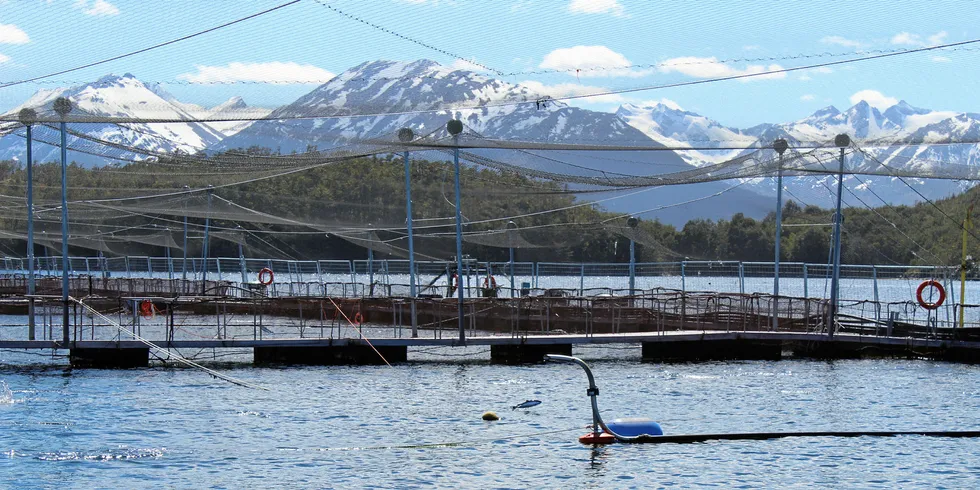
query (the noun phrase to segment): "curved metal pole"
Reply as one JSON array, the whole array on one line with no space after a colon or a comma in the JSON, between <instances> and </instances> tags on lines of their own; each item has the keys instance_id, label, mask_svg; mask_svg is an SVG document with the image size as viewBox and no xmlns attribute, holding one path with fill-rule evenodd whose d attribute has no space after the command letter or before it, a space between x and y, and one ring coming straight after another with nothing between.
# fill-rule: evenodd
<instances>
[{"instance_id":1,"label":"curved metal pole","mask_svg":"<svg viewBox=\"0 0 980 490\"><path fill-rule=\"evenodd\" d=\"M593 423L593 434L597 435L600 428L621 442L638 442L658 436L642 435L629 437L620 435L609 429L602 419L597 406L597 398L599 391L595 383L595 380L590 368L584 361L575 357L553 354L547 354L543 357L545 361L563 362L576 364L584 369L589 381L589 386L587 393L591 400Z\"/></svg>"}]
</instances>

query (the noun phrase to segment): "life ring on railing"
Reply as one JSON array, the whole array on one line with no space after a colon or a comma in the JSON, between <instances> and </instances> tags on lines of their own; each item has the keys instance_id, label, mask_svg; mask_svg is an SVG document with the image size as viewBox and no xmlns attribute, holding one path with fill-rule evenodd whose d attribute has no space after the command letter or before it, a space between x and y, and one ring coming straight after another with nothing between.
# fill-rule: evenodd
<instances>
[{"instance_id":1,"label":"life ring on railing","mask_svg":"<svg viewBox=\"0 0 980 490\"><path fill-rule=\"evenodd\" d=\"M155 312L155 308L152 302L148 300L143 300L139 305L139 311L140 315L144 318L153 318Z\"/></svg>"},{"instance_id":2,"label":"life ring on railing","mask_svg":"<svg viewBox=\"0 0 980 490\"><path fill-rule=\"evenodd\" d=\"M454 273L451 277L449 281L449 285L450 295L451 295L455 292L457 287L459 283L459 279L458 274Z\"/></svg>"},{"instance_id":3,"label":"life ring on railing","mask_svg":"<svg viewBox=\"0 0 980 490\"><path fill-rule=\"evenodd\" d=\"M489 275L484 279L483 284L484 289L495 289L497 288L497 284L495 278L491 275Z\"/></svg>"},{"instance_id":4,"label":"life ring on railing","mask_svg":"<svg viewBox=\"0 0 980 490\"><path fill-rule=\"evenodd\" d=\"M274 274L271 269L266 267L260 270L258 274L258 281L261 285L266 286L270 285L274 280Z\"/></svg>"},{"instance_id":5,"label":"life ring on railing","mask_svg":"<svg viewBox=\"0 0 980 490\"><path fill-rule=\"evenodd\" d=\"M942 305L946 298L946 292L942 284L937 281L929 279L923 282L918 287L916 293L916 297L919 304L924 308L930 310L936 309ZM931 286L937 289L939 296L937 301L932 303L926 302L923 298L923 291L927 286Z\"/></svg>"},{"instance_id":6,"label":"life ring on railing","mask_svg":"<svg viewBox=\"0 0 980 490\"><path fill-rule=\"evenodd\" d=\"M354 314L352 322L353 323L357 326L361 325L363 321L363 317L361 313L359 311Z\"/></svg>"}]
</instances>

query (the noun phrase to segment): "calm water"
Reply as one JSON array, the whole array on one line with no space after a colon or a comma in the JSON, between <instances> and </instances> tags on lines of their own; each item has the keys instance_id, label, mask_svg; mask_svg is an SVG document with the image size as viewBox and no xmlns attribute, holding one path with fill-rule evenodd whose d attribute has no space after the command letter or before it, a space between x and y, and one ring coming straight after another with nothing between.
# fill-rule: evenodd
<instances>
[{"instance_id":1,"label":"calm water","mask_svg":"<svg viewBox=\"0 0 980 490\"><path fill-rule=\"evenodd\" d=\"M271 389L267 392L228 385L195 370L162 368L116 371L63 369L61 360L0 351L0 474L5 488L404 488L433 486L447 488L631 488L635 487L980 488L980 440L914 437L882 438L798 438L768 441L732 441L685 445L614 445L596 450L575 442L590 420L583 370L571 365L500 366L487 364L485 350L469 348L465 357L455 358L459 351L428 348L410 352L410 358L427 360L389 367L255 368L243 365L219 365L222 372ZM710 432L836 430L980 429L980 366L893 360L817 362L806 361L652 364L639 362L639 347L576 349L575 354L591 360L601 391L600 404L607 419L617 416L648 416L659 420L668 434ZM529 398L543 403L527 411L508 408ZM485 410L496 410L503 419L489 424L479 417ZM22 367L22 363L47 363L49 367Z\"/></svg>"}]
</instances>

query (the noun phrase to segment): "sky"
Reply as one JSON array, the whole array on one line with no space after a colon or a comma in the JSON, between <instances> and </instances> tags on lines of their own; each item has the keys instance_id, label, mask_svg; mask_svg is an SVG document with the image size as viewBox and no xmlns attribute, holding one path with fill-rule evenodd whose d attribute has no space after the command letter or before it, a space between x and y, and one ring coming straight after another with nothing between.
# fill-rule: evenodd
<instances>
[{"instance_id":1,"label":"sky","mask_svg":"<svg viewBox=\"0 0 980 490\"><path fill-rule=\"evenodd\" d=\"M631 92L571 100L572 105L611 112L621 104L667 103L705 115L731 127L745 128L764 122L785 122L800 119L830 104L842 110L863 99L882 110L902 99L915 106L937 110L980 112L980 43L809 70L668 88L663 85L784 69L876 54L980 39L980 1L868 1L788 0L777 3L745 0L659 1L601 0L301 0L268 13L185 40L103 64L0 89L0 112L17 106L38 90L91 82L104 75L129 73L146 82L157 82L181 101L211 106L238 95L251 105L271 107L287 104L345 70L365 61L430 59L448 66L471 69L556 96L627 90ZM170 41L288 3L291 0L170 0L0 0L0 85L70 69Z\"/></svg>"}]
</instances>

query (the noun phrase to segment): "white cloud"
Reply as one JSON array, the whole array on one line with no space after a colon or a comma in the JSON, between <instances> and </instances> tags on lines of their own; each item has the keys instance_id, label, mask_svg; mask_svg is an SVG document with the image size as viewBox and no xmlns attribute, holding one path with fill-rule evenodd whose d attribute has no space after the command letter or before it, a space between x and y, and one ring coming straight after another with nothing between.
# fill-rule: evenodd
<instances>
[{"instance_id":1,"label":"white cloud","mask_svg":"<svg viewBox=\"0 0 980 490\"><path fill-rule=\"evenodd\" d=\"M573 13L600 14L608 13L618 17L623 16L625 12L623 5L617 0L572 0L568 6L568 10Z\"/></svg>"},{"instance_id":2,"label":"white cloud","mask_svg":"<svg viewBox=\"0 0 980 490\"><path fill-rule=\"evenodd\" d=\"M760 45L747 45L742 47L743 50L748 51L755 51L760 49Z\"/></svg>"},{"instance_id":3,"label":"white cloud","mask_svg":"<svg viewBox=\"0 0 980 490\"><path fill-rule=\"evenodd\" d=\"M892 97L888 97L875 90L867 89L855 93L849 99L852 104L856 104L862 100L866 102L870 105L880 110L884 110L898 103L898 99Z\"/></svg>"},{"instance_id":4,"label":"white cloud","mask_svg":"<svg viewBox=\"0 0 980 490\"><path fill-rule=\"evenodd\" d=\"M864 43L839 36L834 36L827 36L821 39L820 38L820 42L826 44L831 44L858 49L862 48L864 45Z\"/></svg>"},{"instance_id":5,"label":"white cloud","mask_svg":"<svg viewBox=\"0 0 980 490\"><path fill-rule=\"evenodd\" d=\"M941 31L929 37L928 40L929 45L932 46L943 44L945 42L948 35L946 31Z\"/></svg>"},{"instance_id":6,"label":"white cloud","mask_svg":"<svg viewBox=\"0 0 980 490\"><path fill-rule=\"evenodd\" d=\"M890 42L894 45L906 45L920 47L934 46L942 44L947 41L948 33L945 31L941 31L929 36L925 40L918 34L903 32L897 34L891 38Z\"/></svg>"},{"instance_id":7,"label":"white cloud","mask_svg":"<svg viewBox=\"0 0 980 490\"><path fill-rule=\"evenodd\" d=\"M225 66L217 66L195 65L196 73L188 73L177 75L177 79L186 80L192 83L227 83L243 81L270 83L306 83L321 84L334 78L335 74L313 65L288 62L247 63L232 62Z\"/></svg>"},{"instance_id":8,"label":"white cloud","mask_svg":"<svg viewBox=\"0 0 980 490\"><path fill-rule=\"evenodd\" d=\"M689 76L699 78L721 78L764 73L768 71L775 71L783 69L779 64L772 64L768 66L758 65L749 65L742 69L720 62L714 57L705 58L693 57L680 57L667 60L660 65L661 71L666 73L677 72ZM771 73L743 79L746 81L754 79L781 79L786 77L786 73Z\"/></svg>"},{"instance_id":9,"label":"white cloud","mask_svg":"<svg viewBox=\"0 0 980 490\"><path fill-rule=\"evenodd\" d=\"M94 16L112 16L119 15L120 11L117 7L105 0L96 0L92 1L86 0L76 0L75 5L74 3L75 8L81 10L85 15Z\"/></svg>"},{"instance_id":10,"label":"white cloud","mask_svg":"<svg viewBox=\"0 0 980 490\"><path fill-rule=\"evenodd\" d=\"M537 81L528 80L519 83L535 92L557 98L571 96L585 96L604 92L609 90L607 88L596 86L592 86L570 83L563 83L552 85L546 85ZM580 100L596 103L621 103L625 100L621 95L615 94L605 94L585 97Z\"/></svg>"},{"instance_id":11,"label":"white cloud","mask_svg":"<svg viewBox=\"0 0 980 490\"><path fill-rule=\"evenodd\" d=\"M812 94L805 94L800 97L801 102L802 101L811 101L815 100L816 96Z\"/></svg>"},{"instance_id":12,"label":"white cloud","mask_svg":"<svg viewBox=\"0 0 980 490\"><path fill-rule=\"evenodd\" d=\"M636 70L629 68L632 64L625 56L612 50L605 46L579 46L555 49L546 55L538 68L564 71L573 76L580 77L617 77L621 76L638 77L650 74L654 70Z\"/></svg>"},{"instance_id":13,"label":"white cloud","mask_svg":"<svg viewBox=\"0 0 980 490\"><path fill-rule=\"evenodd\" d=\"M0 24L0 44L25 44L31 41L25 32L15 25L11 24Z\"/></svg>"},{"instance_id":14,"label":"white cloud","mask_svg":"<svg viewBox=\"0 0 980 490\"><path fill-rule=\"evenodd\" d=\"M0 64L2 64L10 60L11 59L7 56L1 53L0 54Z\"/></svg>"},{"instance_id":15,"label":"white cloud","mask_svg":"<svg viewBox=\"0 0 980 490\"><path fill-rule=\"evenodd\" d=\"M932 56L931 59L932 61L942 63L948 63L952 61L949 57L943 56Z\"/></svg>"}]
</instances>

